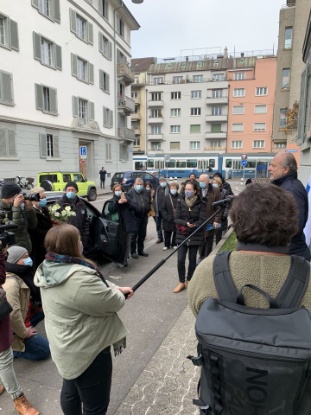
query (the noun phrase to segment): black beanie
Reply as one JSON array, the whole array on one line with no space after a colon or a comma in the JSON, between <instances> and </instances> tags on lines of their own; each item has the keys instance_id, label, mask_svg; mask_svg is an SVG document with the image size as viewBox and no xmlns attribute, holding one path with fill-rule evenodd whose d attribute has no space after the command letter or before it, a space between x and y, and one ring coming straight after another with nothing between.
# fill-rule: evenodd
<instances>
[{"instance_id":1,"label":"black beanie","mask_svg":"<svg viewBox=\"0 0 311 415\"><path fill-rule=\"evenodd\" d=\"M70 181L66 184L65 189L65 190L69 187L74 187L77 191L77 192L79 191L78 186L76 183L77 182L71 181Z\"/></svg>"},{"instance_id":2,"label":"black beanie","mask_svg":"<svg viewBox=\"0 0 311 415\"><path fill-rule=\"evenodd\" d=\"M4 199L6 199L14 196L20 193L21 193L21 189L17 184L13 183L14 184L5 184L2 186L1 193L1 197Z\"/></svg>"}]
</instances>

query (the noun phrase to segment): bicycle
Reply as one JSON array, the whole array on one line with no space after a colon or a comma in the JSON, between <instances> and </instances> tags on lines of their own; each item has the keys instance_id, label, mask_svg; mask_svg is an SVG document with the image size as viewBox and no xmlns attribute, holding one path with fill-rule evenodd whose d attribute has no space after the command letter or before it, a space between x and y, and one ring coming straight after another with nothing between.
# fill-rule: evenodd
<instances>
[{"instance_id":1,"label":"bicycle","mask_svg":"<svg viewBox=\"0 0 311 415\"><path fill-rule=\"evenodd\" d=\"M34 186L33 181L34 183L34 178L33 178L28 177L27 179L26 177L24 181L21 180L25 177L20 176L16 176L17 182L17 184L23 189L31 190Z\"/></svg>"}]
</instances>

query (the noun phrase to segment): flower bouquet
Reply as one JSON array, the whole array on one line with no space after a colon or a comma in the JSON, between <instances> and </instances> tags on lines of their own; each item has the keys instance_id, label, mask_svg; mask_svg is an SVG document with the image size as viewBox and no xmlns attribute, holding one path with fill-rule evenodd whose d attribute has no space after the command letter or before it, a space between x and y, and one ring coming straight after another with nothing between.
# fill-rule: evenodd
<instances>
[{"instance_id":1,"label":"flower bouquet","mask_svg":"<svg viewBox=\"0 0 311 415\"><path fill-rule=\"evenodd\" d=\"M50 215L51 220L54 225L57 225L61 223L68 223L70 217L75 216L76 216L76 213L72 211L70 206L66 206L62 211L60 205L56 203L56 204L53 205L48 207Z\"/></svg>"}]
</instances>

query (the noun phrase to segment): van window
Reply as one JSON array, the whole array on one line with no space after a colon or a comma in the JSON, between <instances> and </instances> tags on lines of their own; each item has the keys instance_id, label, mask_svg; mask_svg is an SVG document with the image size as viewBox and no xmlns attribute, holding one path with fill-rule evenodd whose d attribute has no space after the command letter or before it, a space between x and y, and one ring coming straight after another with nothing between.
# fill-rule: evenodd
<instances>
[{"instance_id":1,"label":"van window","mask_svg":"<svg viewBox=\"0 0 311 415\"><path fill-rule=\"evenodd\" d=\"M82 182L84 181L82 175L78 173L77 174L73 174L73 180L76 182Z\"/></svg>"},{"instance_id":2,"label":"van window","mask_svg":"<svg viewBox=\"0 0 311 415\"><path fill-rule=\"evenodd\" d=\"M44 175L40 175L40 183L45 180L53 182L57 182L57 175L55 174L42 174Z\"/></svg>"},{"instance_id":3,"label":"van window","mask_svg":"<svg viewBox=\"0 0 311 415\"><path fill-rule=\"evenodd\" d=\"M63 182L67 182L71 181L71 177L70 174L63 174Z\"/></svg>"}]
</instances>

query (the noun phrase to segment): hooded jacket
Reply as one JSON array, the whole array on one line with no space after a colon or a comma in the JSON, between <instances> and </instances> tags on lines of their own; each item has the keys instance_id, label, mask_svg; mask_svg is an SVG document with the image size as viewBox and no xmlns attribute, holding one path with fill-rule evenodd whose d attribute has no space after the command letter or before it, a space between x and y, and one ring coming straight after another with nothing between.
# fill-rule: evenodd
<instances>
[{"instance_id":1,"label":"hooded jacket","mask_svg":"<svg viewBox=\"0 0 311 415\"><path fill-rule=\"evenodd\" d=\"M113 343L116 353L121 352L127 332L117 313L123 306L125 302L125 297L114 284L109 283L109 288L105 285L95 270L79 264L57 263L45 260L39 267L35 275L35 284L40 288L41 292L43 309L45 314L45 327L50 346L52 358L60 375L65 379L74 379L81 375L90 365L99 353Z\"/></svg>"}]
</instances>

